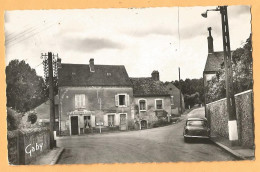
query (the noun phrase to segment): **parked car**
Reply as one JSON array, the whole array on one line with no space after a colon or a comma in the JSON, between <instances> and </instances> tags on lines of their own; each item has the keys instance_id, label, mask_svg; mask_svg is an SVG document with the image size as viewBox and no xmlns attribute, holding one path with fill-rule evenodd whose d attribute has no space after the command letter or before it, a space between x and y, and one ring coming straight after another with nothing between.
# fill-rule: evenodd
<instances>
[{"instance_id":1,"label":"parked car","mask_svg":"<svg viewBox=\"0 0 260 172\"><path fill-rule=\"evenodd\" d=\"M184 138L184 140L186 143L189 139L194 138L204 138L209 139L210 137L210 131L207 120L206 118L188 118L186 121L186 125L185 125L183 134Z\"/></svg>"}]
</instances>

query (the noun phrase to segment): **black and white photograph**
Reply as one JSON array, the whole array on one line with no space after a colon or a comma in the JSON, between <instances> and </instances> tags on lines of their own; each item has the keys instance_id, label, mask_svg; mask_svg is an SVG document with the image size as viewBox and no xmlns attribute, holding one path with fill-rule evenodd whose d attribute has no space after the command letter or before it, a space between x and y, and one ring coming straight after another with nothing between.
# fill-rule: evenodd
<instances>
[{"instance_id":1,"label":"black and white photograph","mask_svg":"<svg viewBox=\"0 0 260 172\"><path fill-rule=\"evenodd\" d=\"M254 109L252 45L251 16L251 6L244 5L222 6L214 6L121 8L113 8L26 10L6 10L4 15L6 99L7 144L9 165L44 165L67 164L93 164L175 162L232 161L255 160Z\"/></svg>"}]
</instances>

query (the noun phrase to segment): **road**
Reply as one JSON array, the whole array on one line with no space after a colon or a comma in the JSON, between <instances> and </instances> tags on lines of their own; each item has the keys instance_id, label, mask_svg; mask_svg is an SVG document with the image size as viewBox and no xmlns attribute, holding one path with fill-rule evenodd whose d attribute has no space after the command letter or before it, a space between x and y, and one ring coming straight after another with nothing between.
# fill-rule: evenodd
<instances>
[{"instance_id":1,"label":"road","mask_svg":"<svg viewBox=\"0 0 260 172\"><path fill-rule=\"evenodd\" d=\"M169 126L157 128L138 131L123 132L92 135L78 136L60 138L56 141L59 147L64 147L65 149L58 162L58 164L80 164L103 163L123 163L146 162L174 162L183 161L187 162L194 161L219 161L236 160L233 157L212 143L207 141L197 141L189 143L185 143L183 139L183 130L185 119L180 122ZM203 116L204 108L192 110L187 116L190 117Z\"/></svg>"}]
</instances>

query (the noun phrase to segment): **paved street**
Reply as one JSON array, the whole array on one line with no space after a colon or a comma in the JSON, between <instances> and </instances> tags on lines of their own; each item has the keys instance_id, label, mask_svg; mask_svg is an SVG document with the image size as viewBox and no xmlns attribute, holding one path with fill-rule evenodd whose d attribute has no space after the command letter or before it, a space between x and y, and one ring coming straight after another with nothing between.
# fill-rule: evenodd
<instances>
[{"instance_id":1,"label":"paved street","mask_svg":"<svg viewBox=\"0 0 260 172\"><path fill-rule=\"evenodd\" d=\"M78 164L101 163L115 163L152 162L166 162L189 161L220 161L235 160L232 156L210 142L204 141L198 141L190 143L185 143L183 139L183 135L184 120L179 123L164 127L157 128L138 131L102 134L59 138L57 142L58 146L66 148L57 164ZM203 116L205 110L201 108L192 111L187 115L190 117Z\"/></svg>"}]
</instances>

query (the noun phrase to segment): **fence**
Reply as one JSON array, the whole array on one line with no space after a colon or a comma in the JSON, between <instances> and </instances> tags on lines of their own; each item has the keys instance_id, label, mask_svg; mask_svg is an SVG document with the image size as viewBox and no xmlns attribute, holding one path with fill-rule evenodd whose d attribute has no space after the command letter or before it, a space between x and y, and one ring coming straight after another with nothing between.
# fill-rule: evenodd
<instances>
[{"instance_id":1,"label":"fence","mask_svg":"<svg viewBox=\"0 0 260 172\"><path fill-rule=\"evenodd\" d=\"M50 133L48 128L35 128L31 129L27 129L11 131L8 131L7 137L8 141L8 156L9 164L16 165L25 165L36 159L36 157L44 153L45 153L46 150L50 149Z\"/></svg>"},{"instance_id":2,"label":"fence","mask_svg":"<svg viewBox=\"0 0 260 172\"><path fill-rule=\"evenodd\" d=\"M238 129L238 140L240 145L247 148L253 148L254 146L254 118L253 113L254 115L253 102L253 94L252 90L249 90L235 95L236 109L236 113ZM227 110L226 99L223 99L210 103L206 105L206 117L208 118L210 125L211 129L211 133L227 138L229 138L228 127L228 117Z\"/></svg>"}]
</instances>

